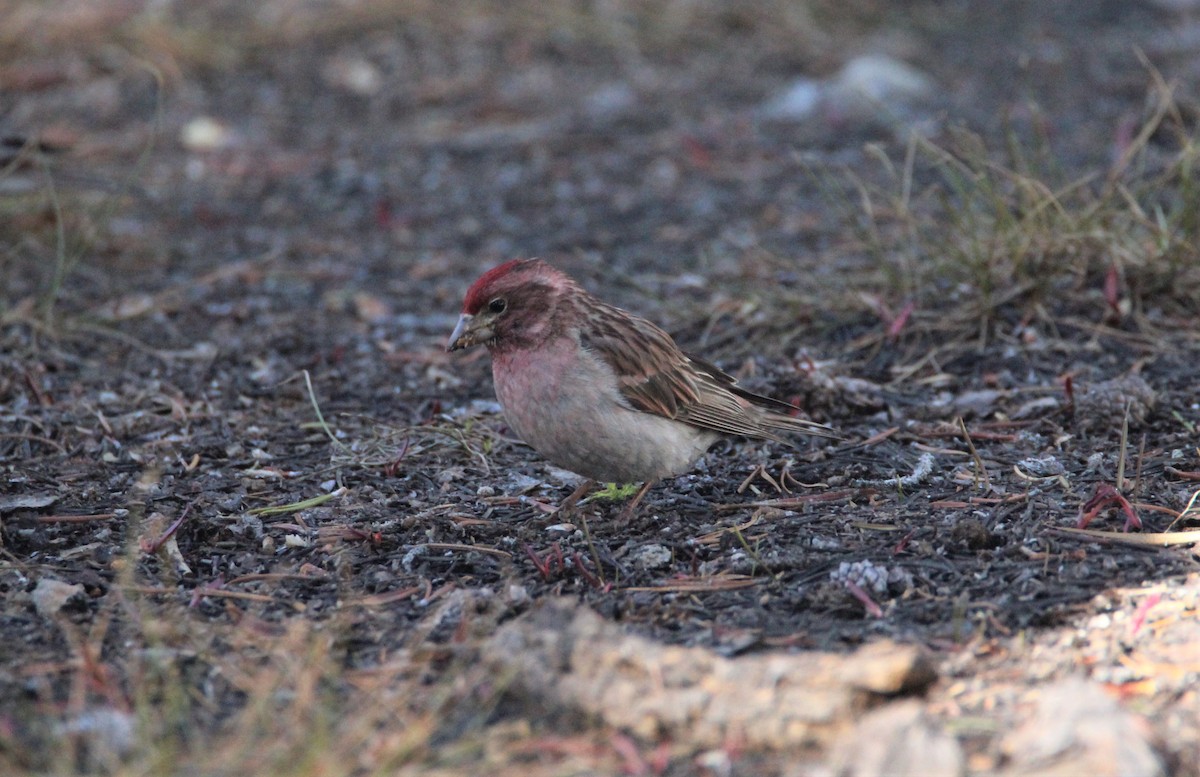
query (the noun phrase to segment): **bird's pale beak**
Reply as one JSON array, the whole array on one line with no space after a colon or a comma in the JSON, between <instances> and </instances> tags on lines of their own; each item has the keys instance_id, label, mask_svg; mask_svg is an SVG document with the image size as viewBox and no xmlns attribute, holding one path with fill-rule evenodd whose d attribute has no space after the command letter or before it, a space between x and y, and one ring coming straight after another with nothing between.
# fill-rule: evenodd
<instances>
[{"instance_id":1,"label":"bird's pale beak","mask_svg":"<svg viewBox=\"0 0 1200 777\"><path fill-rule=\"evenodd\" d=\"M460 317L451 335L446 349L451 352L470 347L481 343L485 343L493 338L494 334L487 322L482 320L478 320L472 315L464 313Z\"/></svg>"}]
</instances>

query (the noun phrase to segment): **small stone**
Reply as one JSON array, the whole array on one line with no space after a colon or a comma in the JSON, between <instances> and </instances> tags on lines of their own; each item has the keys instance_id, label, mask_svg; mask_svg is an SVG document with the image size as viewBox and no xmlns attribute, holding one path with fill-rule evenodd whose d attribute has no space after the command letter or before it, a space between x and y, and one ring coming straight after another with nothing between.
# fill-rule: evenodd
<instances>
[{"instance_id":1,"label":"small stone","mask_svg":"<svg viewBox=\"0 0 1200 777\"><path fill-rule=\"evenodd\" d=\"M820 82L807 78L800 78L783 92L768 102L763 109L767 116L778 118L803 119L815 114L819 107L824 88Z\"/></svg>"},{"instance_id":2,"label":"small stone","mask_svg":"<svg viewBox=\"0 0 1200 777\"><path fill-rule=\"evenodd\" d=\"M294 533L290 533L284 536L284 543L286 547L293 548L305 548L309 546L308 540L302 536Z\"/></svg>"},{"instance_id":3,"label":"small stone","mask_svg":"<svg viewBox=\"0 0 1200 777\"><path fill-rule=\"evenodd\" d=\"M960 415L966 416L971 415L982 418L990 414L995 408L1003 394L1000 390L984 389L964 392L956 396L953 401L953 408Z\"/></svg>"},{"instance_id":4,"label":"small stone","mask_svg":"<svg viewBox=\"0 0 1200 777\"><path fill-rule=\"evenodd\" d=\"M520 605L524 604L530 600L530 596L525 586L518 584L509 584L507 591L507 595L509 604L514 605Z\"/></svg>"},{"instance_id":5,"label":"small stone","mask_svg":"<svg viewBox=\"0 0 1200 777\"><path fill-rule=\"evenodd\" d=\"M884 55L868 54L851 60L845 65L836 78L836 88L841 91L843 101L855 100L864 101L873 107L881 105L907 102L921 99L930 95L934 88L934 83L926 74L902 61Z\"/></svg>"},{"instance_id":6,"label":"small stone","mask_svg":"<svg viewBox=\"0 0 1200 777\"><path fill-rule=\"evenodd\" d=\"M647 544L634 549L630 556L633 563L646 570L659 569L669 565L673 557L672 550L660 544Z\"/></svg>"},{"instance_id":7,"label":"small stone","mask_svg":"<svg viewBox=\"0 0 1200 777\"><path fill-rule=\"evenodd\" d=\"M193 119L185 125L180 134L180 140L185 149L196 152L205 152L231 147L234 143L234 134L226 124L211 117L204 116Z\"/></svg>"},{"instance_id":8,"label":"small stone","mask_svg":"<svg viewBox=\"0 0 1200 777\"><path fill-rule=\"evenodd\" d=\"M1017 467L1027 474L1034 477L1050 477L1065 474L1066 468L1059 459L1051 454L1037 457L1029 457L1017 462Z\"/></svg>"},{"instance_id":9,"label":"small stone","mask_svg":"<svg viewBox=\"0 0 1200 777\"><path fill-rule=\"evenodd\" d=\"M49 618L56 614L74 599L85 595L83 586L78 584L69 584L53 578L43 577L38 582L30 596L39 615Z\"/></svg>"},{"instance_id":10,"label":"small stone","mask_svg":"<svg viewBox=\"0 0 1200 777\"><path fill-rule=\"evenodd\" d=\"M346 57L338 56L329 60L322 69L322 77L328 85L362 96L370 96L376 94L384 84L384 76L377 66L363 58L352 56Z\"/></svg>"},{"instance_id":11,"label":"small stone","mask_svg":"<svg viewBox=\"0 0 1200 777\"><path fill-rule=\"evenodd\" d=\"M803 120L823 115L835 122L882 122L891 124L932 95L935 88L933 80L923 72L899 60L880 54L868 54L851 59L837 74L825 80L801 79L762 106L763 114L772 119Z\"/></svg>"}]
</instances>

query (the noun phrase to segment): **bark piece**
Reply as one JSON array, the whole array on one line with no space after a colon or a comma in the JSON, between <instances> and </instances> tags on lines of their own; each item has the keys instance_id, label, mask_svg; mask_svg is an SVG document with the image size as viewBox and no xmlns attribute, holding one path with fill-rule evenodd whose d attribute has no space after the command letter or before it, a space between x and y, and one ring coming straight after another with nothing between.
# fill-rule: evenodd
<instances>
[{"instance_id":1,"label":"bark piece","mask_svg":"<svg viewBox=\"0 0 1200 777\"><path fill-rule=\"evenodd\" d=\"M511 688L540 706L578 711L651 740L666 736L699 747L715 747L734 739L749 747L784 748L823 743L853 723L856 715L894 695L922 691L936 676L925 653L916 646L878 643L850 655L816 653L751 655L728 660L707 649L670 646L629 634L587 609L555 600L503 626L483 649L484 660L512 682Z\"/></svg>"}]
</instances>

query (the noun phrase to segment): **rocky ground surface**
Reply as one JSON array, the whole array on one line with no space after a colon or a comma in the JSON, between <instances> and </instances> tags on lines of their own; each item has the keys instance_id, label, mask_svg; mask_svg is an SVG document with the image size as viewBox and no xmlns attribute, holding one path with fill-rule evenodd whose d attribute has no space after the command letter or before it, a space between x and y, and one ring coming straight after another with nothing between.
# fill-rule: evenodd
<instances>
[{"instance_id":1,"label":"rocky ground surface","mask_svg":"<svg viewBox=\"0 0 1200 777\"><path fill-rule=\"evenodd\" d=\"M1194 499L1200 484L1196 250L1140 244L1100 217L1062 253L1039 252L1037 221L1003 233L994 203L1065 205L1074 190L1128 181L1106 205L1153 230L1194 193L1194 170L1138 199L1195 137L1200 11L1189 3L767 3L754 11L701 3L524 6L489 14L470 4L270 3L14 5L0 65L2 296L0 339L0 759L7 773L439 773L1200 775L1200 568ZM615 524L622 500L611 491L564 518L553 507L577 482L513 439L493 398L486 354L443 352L464 290L481 270L512 256L544 256L605 298L653 319L759 391L795 402L847 438L785 446L735 440L717 445L695 472L654 487L629 526Z\"/></svg>"}]
</instances>

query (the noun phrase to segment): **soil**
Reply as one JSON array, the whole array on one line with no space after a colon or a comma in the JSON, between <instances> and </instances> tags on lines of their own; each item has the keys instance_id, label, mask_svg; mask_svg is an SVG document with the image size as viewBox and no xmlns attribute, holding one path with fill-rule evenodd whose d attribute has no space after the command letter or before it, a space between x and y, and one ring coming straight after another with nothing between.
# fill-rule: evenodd
<instances>
[{"instance_id":1,"label":"soil","mask_svg":"<svg viewBox=\"0 0 1200 777\"><path fill-rule=\"evenodd\" d=\"M1102 500L1086 535L1072 531L1091 501L1120 484L1148 536L1196 528L1182 513L1198 486L1196 301L1113 312L1097 277L1087 276L1039 312L1005 307L978 328L947 326L935 294L922 289L907 327L869 300L904 306L896 288L858 294L877 265L852 215L860 205L854 181L888 185L880 152L901 165L914 125L937 142L966 127L992 145L1041 141L1068 181L1109 169L1123 129L1144 118L1156 71L1194 101L1199 48L1195 16L1148 2L853 4L806 39L731 10L625 45L620 14L594 29L486 18L372 25L360 21L238 52L230 67L215 42L203 62L162 50L143 68L130 48L96 44L13 59L2 72L4 134L39 137L44 164L10 166L5 181L33 180L34 194L7 191L0 385L0 629L0 721L9 753L19 752L26 725L13 716L78 702L73 633L100 634L99 657L139 639L119 601L213 625L338 621L340 661L353 669L385 664L451 591L489 591L504 602L501 623L563 596L656 643L708 648L723 656L851 650L885 637L930 651L939 677L920 702L934 719L952 722L970 774L998 773L1015 762L1005 732L1027 720L1038 689L1068 677L1097 682L1139 719L1164 772L1200 775L1200 563L1191 544L1130 545L1119 499ZM463 291L482 270L514 255L547 257L599 296L650 318L760 392L791 400L846 435L844 441L720 442L694 472L654 487L629 525L616 522L622 499L593 498L576 517L552 513L577 482L512 437L495 402L486 353L445 353ZM799 77L830 78L850 56L869 50L905 59L939 86L903 118L766 118L761 107ZM246 702L232 687L212 689L196 725L215 729ZM52 618L34 594L43 578L81 586ZM746 753L746 773L784 768ZM917 186L933 182L932 168L916 165Z\"/></svg>"}]
</instances>

